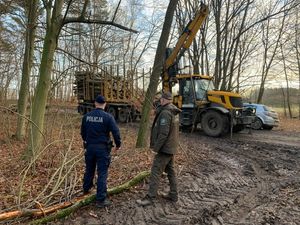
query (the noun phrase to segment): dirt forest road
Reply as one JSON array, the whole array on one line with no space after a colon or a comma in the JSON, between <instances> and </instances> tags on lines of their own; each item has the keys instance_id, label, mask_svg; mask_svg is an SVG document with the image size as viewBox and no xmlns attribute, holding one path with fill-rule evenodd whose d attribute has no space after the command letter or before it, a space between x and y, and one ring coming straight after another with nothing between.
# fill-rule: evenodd
<instances>
[{"instance_id":1,"label":"dirt forest road","mask_svg":"<svg viewBox=\"0 0 300 225\"><path fill-rule=\"evenodd\" d=\"M54 223L58 224L136 224L140 225L147 224L180 224L184 225L191 224L210 224L214 225L233 224L241 225L245 224L280 225L289 224L293 225L300 224L300 133L284 132L276 131L253 131L251 135L245 131L232 137L216 138L210 138L203 135L200 131L192 134L181 133L180 139L182 150L186 159L184 165L178 165L179 200L176 204L170 203L159 197L153 206L143 207L136 206L135 201L146 193L147 185L135 191L126 192L112 198L114 204L106 209L99 210L92 206L88 206L79 210L67 219ZM168 187L166 176L162 181L161 189Z\"/></svg>"}]
</instances>

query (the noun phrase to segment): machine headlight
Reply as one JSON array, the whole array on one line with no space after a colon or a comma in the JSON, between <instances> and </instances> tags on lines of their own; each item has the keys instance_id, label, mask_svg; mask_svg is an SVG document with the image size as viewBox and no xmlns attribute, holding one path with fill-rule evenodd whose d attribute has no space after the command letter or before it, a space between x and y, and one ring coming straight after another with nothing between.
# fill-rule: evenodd
<instances>
[{"instance_id":1,"label":"machine headlight","mask_svg":"<svg viewBox=\"0 0 300 225\"><path fill-rule=\"evenodd\" d=\"M255 114L256 114L256 109L254 108L252 108L252 113Z\"/></svg>"},{"instance_id":2,"label":"machine headlight","mask_svg":"<svg viewBox=\"0 0 300 225\"><path fill-rule=\"evenodd\" d=\"M238 117L242 115L242 110L236 110L232 113L234 113L236 117Z\"/></svg>"}]
</instances>

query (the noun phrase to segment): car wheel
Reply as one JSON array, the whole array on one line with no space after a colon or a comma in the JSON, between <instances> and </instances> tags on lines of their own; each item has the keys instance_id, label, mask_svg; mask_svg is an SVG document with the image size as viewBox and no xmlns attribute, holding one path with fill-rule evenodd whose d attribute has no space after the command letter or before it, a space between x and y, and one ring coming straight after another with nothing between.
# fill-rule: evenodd
<instances>
[{"instance_id":1,"label":"car wheel","mask_svg":"<svg viewBox=\"0 0 300 225\"><path fill-rule=\"evenodd\" d=\"M254 120L254 121L251 125L252 129L258 130L262 129L263 122L262 124L261 118L260 120L257 116Z\"/></svg>"}]
</instances>

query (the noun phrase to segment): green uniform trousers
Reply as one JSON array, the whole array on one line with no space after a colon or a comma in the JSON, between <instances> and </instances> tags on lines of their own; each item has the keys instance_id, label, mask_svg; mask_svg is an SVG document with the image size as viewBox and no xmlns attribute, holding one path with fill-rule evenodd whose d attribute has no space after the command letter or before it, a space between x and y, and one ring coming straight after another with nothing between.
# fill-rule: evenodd
<instances>
[{"instance_id":1,"label":"green uniform trousers","mask_svg":"<svg viewBox=\"0 0 300 225\"><path fill-rule=\"evenodd\" d=\"M169 194L174 197L177 197L178 193L177 192L177 185L176 176L174 168L174 155L172 154L160 153L159 151L154 158L153 164L151 170L150 180L148 194L149 197L154 198L156 197L160 179L163 172L166 172L169 182L170 186L170 190Z\"/></svg>"}]
</instances>

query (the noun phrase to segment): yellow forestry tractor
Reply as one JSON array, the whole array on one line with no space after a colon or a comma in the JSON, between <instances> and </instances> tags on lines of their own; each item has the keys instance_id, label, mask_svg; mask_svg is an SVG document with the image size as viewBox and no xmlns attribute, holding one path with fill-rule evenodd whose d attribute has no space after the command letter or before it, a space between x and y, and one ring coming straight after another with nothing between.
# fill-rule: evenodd
<instances>
[{"instance_id":1,"label":"yellow forestry tractor","mask_svg":"<svg viewBox=\"0 0 300 225\"><path fill-rule=\"evenodd\" d=\"M178 63L185 50L188 49L208 14L208 7L202 3L200 8L195 15L194 19L191 20L185 28L182 33L173 49L167 49L166 56L162 76L163 92L168 91L173 92L176 88L176 93L173 93L173 103L182 110L180 117L180 124L182 128L195 128L199 124L206 135L214 137L221 136L230 132L237 132L243 130L246 126L251 124L254 118L253 112L243 111L242 99L240 94L231 92L215 90L212 77L198 74L178 74Z\"/></svg>"}]
</instances>

